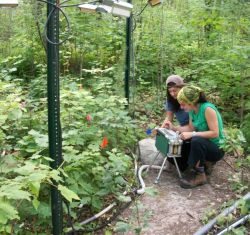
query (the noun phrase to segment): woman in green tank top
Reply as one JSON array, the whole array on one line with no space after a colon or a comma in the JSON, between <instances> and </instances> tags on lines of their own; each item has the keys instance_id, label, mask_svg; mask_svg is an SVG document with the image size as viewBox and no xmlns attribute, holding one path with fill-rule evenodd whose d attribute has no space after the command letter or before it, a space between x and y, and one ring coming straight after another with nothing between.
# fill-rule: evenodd
<instances>
[{"instance_id":1,"label":"woman in green tank top","mask_svg":"<svg viewBox=\"0 0 250 235\"><path fill-rule=\"evenodd\" d=\"M180 104L181 108L188 112L189 112L189 125L182 127L176 127L171 124L170 129L181 132L180 137L184 140L191 139L191 145L188 160L188 164L194 173L192 179L182 179L180 185L184 188L192 188L207 183L206 175L210 173L211 168L215 163L223 158L225 152L220 147L224 140L222 117L216 107L211 103L207 101L204 93L201 88L190 85L182 88L178 94L177 99Z\"/></svg>"}]
</instances>

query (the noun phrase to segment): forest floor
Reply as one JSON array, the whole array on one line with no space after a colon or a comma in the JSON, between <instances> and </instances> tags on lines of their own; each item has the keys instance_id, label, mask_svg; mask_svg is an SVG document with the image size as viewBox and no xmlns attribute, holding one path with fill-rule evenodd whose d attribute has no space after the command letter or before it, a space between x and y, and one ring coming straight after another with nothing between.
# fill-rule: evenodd
<instances>
[{"instance_id":1,"label":"forest floor","mask_svg":"<svg viewBox=\"0 0 250 235\"><path fill-rule=\"evenodd\" d=\"M179 186L178 174L175 168L168 171L163 171L160 180L159 184L154 184L155 179L157 176L158 170L151 169L144 177L146 187L152 187L156 189L157 194L152 196L146 193L144 194L138 199L140 206L136 206L134 202L119 218L120 221L125 221L131 225L130 231L123 233L114 233L117 235L132 235L136 234L135 229L139 223L142 228L141 235L188 235L193 233L203 226L202 221L208 212L208 211L217 210L216 214L212 218L216 216L221 207L222 203L227 201L236 195L232 192L230 188L229 178L234 172L232 168L226 163L232 164L233 159L230 157L225 157L226 162L222 160L218 162L215 166L211 176L209 178L209 183L193 189L184 189Z\"/></svg>"}]
</instances>

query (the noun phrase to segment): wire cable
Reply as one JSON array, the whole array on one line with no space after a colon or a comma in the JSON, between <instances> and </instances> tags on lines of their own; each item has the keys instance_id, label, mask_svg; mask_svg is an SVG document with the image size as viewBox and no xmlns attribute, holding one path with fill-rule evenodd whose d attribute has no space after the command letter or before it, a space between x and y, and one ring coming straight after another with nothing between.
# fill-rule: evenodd
<instances>
[{"instance_id":1,"label":"wire cable","mask_svg":"<svg viewBox=\"0 0 250 235\"><path fill-rule=\"evenodd\" d=\"M65 12L61 9L61 5L60 4L56 4L49 2L45 0L37 0L37 1L49 4L49 5L53 6L53 8L49 13L47 17L46 24L45 22L44 29L44 34L46 41L53 45L60 45L64 43L65 41L69 39L70 35L70 30L71 32L70 25L70 24L67 16ZM54 42L49 39L47 33L47 29L49 22L51 18L56 12L57 10L62 13L62 14L66 20L67 28L67 32L68 34L64 40L58 42ZM64 2L65 4L65 1Z\"/></svg>"},{"instance_id":2,"label":"wire cable","mask_svg":"<svg viewBox=\"0 0 250 235\"><path fill-rule=\"evenodd\" d=\"M69 39L71 30L70 23L68 17L62 8L72 7L76 7L83 4L90 4L97 3L100 1L83 2L78 4L62 5L70 1L72 0L66 0L62 2L59 4L56 3L56 4L49 2L46 0L37 0L38 2L42 2L50 5L54 8L48 14L46 22L44 26L44 34L46 41L53 45L60 45L62 44ZM61 12L66 21L66 25L67 31L66 29L67 34L66 38L64 40L57 42L55 42L49 39L47 33L47 31L48 25L52 17L58 12L55 11L59 11L59 13Z\"/></svg>"},{"instance_id":3,"label":"wire cable","mask_svg":"<svg viewBox=\"0 0 250 235\"><path fill-rule=\"evenodd\" d=\"M148 1L146 4L138 14L136 14L136 16L140 16L149 4Z\"/></svg>"}]
</instances>

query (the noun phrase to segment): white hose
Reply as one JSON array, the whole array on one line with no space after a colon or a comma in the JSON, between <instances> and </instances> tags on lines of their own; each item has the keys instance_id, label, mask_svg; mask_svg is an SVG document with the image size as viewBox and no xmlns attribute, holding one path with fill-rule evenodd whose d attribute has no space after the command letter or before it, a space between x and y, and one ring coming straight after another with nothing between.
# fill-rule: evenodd
<instances>
[{"instance_id":1,"label":"white hose","mask_svg":"<svg viewBox=\"0 0 250 235\"><path fill-rule=\"evenodd\" d=\"M207 233L216 223L218 218L222 216L225 216L232 212L239 204L241 200L240 198L240 200L236 201L231 207L227 208L220 214L210 221L206 225L201 228L196 232L192 235L202 235ZM249 192L241 199L246 200L249 200L250 198L250 192Z\"/></svg>"},{"instance_id":2,"label":"white hose","mask_svg":"<svg viewBox=\"0 0 250 235\"><path fill-rule=\"evenodd\" d=\"M143 165L139 168L138 175L139 181L141 185L141 188L136 190L136 193L139 194L143 194L145 191L145 184L141 175L143 171L144 170L149 168L149 166L150 166L150 170L151 168L154 169L161 169L161 166L153 165L151 166L149 165ZM165 167L162 169L164 170L167 168Z\"/></svg>"}]
</instances>

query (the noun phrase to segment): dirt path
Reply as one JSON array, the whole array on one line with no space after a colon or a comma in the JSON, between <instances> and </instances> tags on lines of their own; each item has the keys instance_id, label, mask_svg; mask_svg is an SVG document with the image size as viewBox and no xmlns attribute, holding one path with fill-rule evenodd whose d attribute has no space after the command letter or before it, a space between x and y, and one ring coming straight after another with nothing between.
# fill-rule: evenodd
<instances>
[{"instance_id":1,"label":"dirt path","mask_svg":"<svg viewBox=\"0 0 250 235\"><path fill-rule=\"evenodd\" d=\"M199 229L202 225L201 221L207 211L214 209L220 208L223 202L227 201L232 198L233 194L229 187L228 177L232 174L232 169L224 161L220 161L216 165L211 177L209 178L210 183L194 189L182 189L178 184L178 177L175 169L169 172L166 171L162 173L159 185L153 184L158 172L157 170L151 170L144 178L147 187L153 187L158 190L158 194L154 196L147 194L142 195L139 200L143 205L141 209L139 209L139 217L135 215L135 214L132 210L133 206L125 211L120 218L120 219L136 225L136 221L139 219L141 224L147 214L151 214L147 220L148 226L142 229L141 235L187 235L192 234ZM132 228L129 232L123 233L115 233L118 235L122 234L127 235L137 234ZM230 161L229 157L224 160Z\"/></svg>"}]
</instances>

